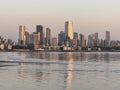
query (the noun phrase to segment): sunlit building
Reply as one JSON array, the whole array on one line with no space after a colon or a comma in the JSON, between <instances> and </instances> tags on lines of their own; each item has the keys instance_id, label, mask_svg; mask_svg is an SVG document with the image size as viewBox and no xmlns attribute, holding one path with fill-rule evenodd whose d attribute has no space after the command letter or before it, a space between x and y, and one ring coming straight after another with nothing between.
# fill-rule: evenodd
<instances>
[{"instance_id":1,"label":"sunlit building","mask_svg":"<svg viewBox=\"0 0 120 90\"><path fill-rule=\"evenodd\" d=\"M25 26L21 26L23 25L19 26L19 45L25 45L26 41L25 30Z\"/></svg>"},{"instance_id":2,"label":"sunlit building","mask_svg":"<svg viewBox=\"0 0 120 90\"><path fill-rule=\"evenodd\" d=\"M70 21L66 21L65 24L65 28L66 38L73 39L73 23Z\"/></svg>"}]
</instances>

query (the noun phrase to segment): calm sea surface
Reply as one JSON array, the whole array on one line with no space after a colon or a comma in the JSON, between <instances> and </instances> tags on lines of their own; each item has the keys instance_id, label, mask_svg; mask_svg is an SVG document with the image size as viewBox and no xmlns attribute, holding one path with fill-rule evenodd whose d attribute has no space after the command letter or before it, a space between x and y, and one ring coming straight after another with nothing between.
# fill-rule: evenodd
<instances>
[{"instance_id":1,"label":"calm sea surface","mask_svg":"<svg viewBox=\"0 0 120 90\"><path fill-rule=\"evenodd\" d=\"M0 52L0 90L120 90L120 53L118 52L87 52L83 53L79 52Z\"/></svg>"}]
</instances>

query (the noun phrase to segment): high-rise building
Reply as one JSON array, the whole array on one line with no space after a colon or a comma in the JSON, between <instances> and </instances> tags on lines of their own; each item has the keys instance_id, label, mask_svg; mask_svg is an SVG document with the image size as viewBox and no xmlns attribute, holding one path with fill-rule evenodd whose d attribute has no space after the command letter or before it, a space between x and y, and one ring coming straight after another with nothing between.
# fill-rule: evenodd
<instances>
[{"instance_id":1,"label":"high-rise building","mask_svg":"<svg viewBox=\"0 0 120 90\"><path fill-rule=\"evenodd\" d=\"M40 31L40 45L44 45L44 37L45 33L44 28L42 25L37 25L36 28L36 32L39 33Z\"/></svg>"},{"instance_id":2,"label":"high-rise building","mask_svg":"<svg viewBox=\"0 0 120 90\"><path fill-rule=\"evenodd\" d=\"M29 43L30 41L30 46L34 49L39 49L40 47L39 42L40 44L40 39L39 41L40 37L39 38L40 34L38 31L38 33L34 32L30 35L30 39Z\"/></svg>"},{"instance_id":3,"label":"high-rise building","mask_svg":"<svg viewBox=\"0 0 120 90\"><path fill-rule=\"evenodd\" d=\"M30 44L37 45L39 44L39 37L38 33L34 32L30 35Z\"/></svg>"},{"instance_id":4,"label":"high-rise building","mask_svg":"<svg viewBox=\"0 0 120 90\"><path fill-rule=\"evenodd\" d=\"M95 40L98 40L98 33L96 31L95 36Z\"/></svg>"},{"instance_id":5,"label":"high-rise building","mask_svg":"<svg viewBox=\"0 0 120 90\"><path fill-rule=\"evenodd\" d=\"M98 33L96 31L96 33L88 35L88 46L91 47L96 47L100 46L100 41L98 37Z\"/></svg>"},{"instance_id":6,"label":"high-rise building","mask_svg":"<svg viewBox=\"0 0 120 90\"><path fill-rule=\"evenodd\" d=\"M78 33L76 32L73 33L73 38L72 42L70 46L72 46L77 47L79 43L78 37Z\"/></svg>"},{"instance_id":7,"label":"high-rise building","mask_svg":"<svg viewBox=\"0 0 120 90\"><path fill-rule=\"evenodd\" d=\"M56 36L55 38L54 36L52 39L52 46L57 46L58 45L57 40Z\"/></svg>"},{"instance_id":8,"label":"high-rise building","mask_svg":"<svg viewBox=\"0 0 120 90\"><path fill-rule=\"evenodd\" d=\"M110 47L110 31L106 31L105 36L105 47Z\"/></svg>"},{"instance_id":9,"label":"high-rise building","mask_svg":"<svg viewBox=\"0 0 120 90\"><path fill-rule=\"evenodd\" d=\"M89 36L88 34L88 47L94 47L94 34L90 34Z\"/></svg>"},{"instance_id":10,"label":"high-rise building","mask_svg":"<svg viewBox=\"0 0 120 90\"><path fill-rule=\"evenodd\" d=\"M51 45L51 29L50 28L46 28L46 45L49 46Z\"/></svg>"},{"instance_id":11,"label":"high-rise building","mask_svg":"<svg viewBox=\"0 0 120 90\"><path fill-rule=\"evenodd\" d=\"M66 38L73 39L73 23L70 21L66 21L65 24L65 28Z\"/></svg>"},{"instance_id":12,"label":"high-rise building","mask_svg":"<svg viewBox=\"0 0 120 90\"><path fill-rule=\"evenodd\" d=\"M78 34L79 33L75 32L73 34L73 39L77 39L78 41Z\"/></svg>"},{"instance_id":13,"label":"high-rise building","mask_svg":"<svg viewBox=\"0 0 120 90\"><path fill-rule=\"evenodd\" d=\"M105 38L105 40L110 41L110 31L106 31Z\"/></svg>"},{"instance_id":14,"label":"high-rise building","mask_svg":"<svg viewBox=\"0 0 120 90\"><path fill-rule=\"evenodd\" d=\"M21 26L23 25L19 26L19 45L25 45L26 41L25 30L25 26Z\"/></svg>"},{"instance_id":15,"label":"high-rise building","mask_svg":"<svg viewBox=\"0 0 120 90\"><path fill-rule=\"evenodd\" d=\"M94 46L99 46L99 40L97 31L94 35Z\"/></svg>"},{"instance_id":16,"label":"high-rise building","mask_svg":"<svg viewBox=\"0 0 120 90\"><path fill-rule=\"evenodd\" d=\"M85 47L86 46L86 42L85 37L83 34L79 34L79 44L81 47Z\"/></svg>"},{"instance_id":17,"label":"high-rise building","mask_svg":"<svg viewBox=\"0 0 120 90\"><path fill-rule=\"evenodd\" d=\"M66 32L62 31L58 34L58 41L59 45L64 45L65 39L65 33Z\"/></svg>"},{"instance_id":18,"label":"high-rise building","mask_svg":"<svg viewBox=\"0 0 120 90\"><path fill-rule=\"evenodd\" d=\"M27 46L29 43L29 35L30 37L29 32L25 31L26 41Z\"/></svg>"}]
</instances>

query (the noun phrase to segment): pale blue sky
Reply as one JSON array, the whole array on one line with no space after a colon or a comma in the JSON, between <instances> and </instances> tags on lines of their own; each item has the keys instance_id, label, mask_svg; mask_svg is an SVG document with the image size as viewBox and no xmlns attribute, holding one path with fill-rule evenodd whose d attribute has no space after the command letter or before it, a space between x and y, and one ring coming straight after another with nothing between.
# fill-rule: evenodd
<instances>
[{"instance_id":1,"label":"pale blue sky","mask_svg":"<svg viewBox=\"0 0 120 90\"><path fill-rule=\"evenodd\" d=\"M36 28L36 25L40 24L45 26L46 27L50 27L55 34L55 35L52 36L57 36L57 32L58 33L62 30L64 30L64 24L66 20L68 20L73 21L74 31L85 34L87 37L87 35L95 32L99 32L100 33L100 37L103 37L104 39L104 34L106 30L110 30L111 32L112 39L116 39L120 40L119 36L120 30L120 0L0 0L0 35L1 35L7 38L11 38L15 40L19 39L18 38L18 26L21 25L25 25L27 29L27 31L32 32L34 32Z\"/></svg>"}]
</instances>

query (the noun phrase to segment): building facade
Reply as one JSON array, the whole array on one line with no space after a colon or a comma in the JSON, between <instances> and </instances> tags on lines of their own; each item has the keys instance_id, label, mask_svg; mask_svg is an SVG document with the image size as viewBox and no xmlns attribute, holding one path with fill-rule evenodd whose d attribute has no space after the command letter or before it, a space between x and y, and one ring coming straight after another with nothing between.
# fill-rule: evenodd
<instances>
[{"instance_id":1,"label":"building facade","mask_svg":"<svg viewBox=\"0 0 120 90\"><path fill-rule=\"evenodd\" d=\"M79 45L82 47L86 47L86 43L85 36L83 34L79 34Z\"/></svg>"},{"instance_id":2,"label":"building facade","mask_svg":"<svg viewBox=\"0 0 120 90\"><path fill-rule=\"evenodd\" d=\"M39 44L39 38L38 33L34 32L30 35L30 44L37 45Z\"/></svg>"},{"instance_id":3,"label":"building facade","mask_svg":"<svg viewBox=\"0 0 120 90\"><path fill-rule=\"evenodd\" d=\"M29 39L30 37L29 32L25 31L26 41L26 45L30 44L29 43Z\"/></svg>"},{"instance_id":4,"label":"building facade","mask_svg":"<svg viewBox=\"0 0 120 90\"><path fill-rule=\"evenodd\" d=\"M41 25L37 25L36 28L36 32L39 33L40 33L40 43L38 44L43 45L45 44L44 40L45 36L45 31L43 26Z\"/></svg>"},{"instance_id":5,"label":"building facade","mask_svg":"<svg viewBox=\"0 0 120 90\"><path fill-rule=\"evenodd\" d=\"M99 46L99 41L98 34L97 31L94 35L94 46L97 47Z\"/></svg>"},{"instance_id":6,"label":"building facade","mask_svg":"<svg viewBox=\"0 0 120 90\"><path fill-rule=\"evenodd\" d=\"M73 39L73 23L70 21L66 21L65 24L65 28L66 38Z\"/></svg>"},{"instance_id":7,"label":"building facade","mask_svg":"<svg viewBox=\"0 0 120 90\"><path fill-rule=\"evenodd\" d=\"M19 45L25 45L26 43L26 41L25 30L25 26L21 26L23 25L19 26Z\"/></svg>"},{"instance_id":8,"label":"building facade","mask_svg":"<svg viewBox=\"0 0 120 90\"><path fill-rule=\"evenodd\" d=\"M105 47L110 47L110 31L106 31L105 36Z\"/></svg>"},{"instance_id":9,"label":"building facade","mask_svg":"<svg viewBox=\"0 0 120 90\"><path fill-rule=\"evenodd\" d=\"M50 46L51 44L51 29L50 28L46 28L46 46Z\"/></svg>"},{"instance_id":10,"label":"building facade","mask_svg":"<svg viewBox=\"0 0 120 90\"><path fill-rule=\"evenodd\" d=\"M58 43L60 46L65 44L65 37L66 35L64 31L61 31L58 35Z\"/></svg>"}]
</instances>

